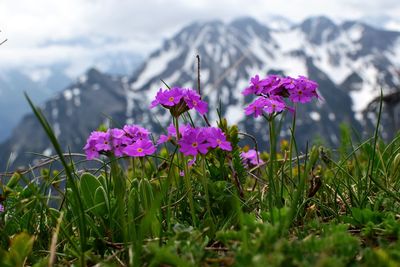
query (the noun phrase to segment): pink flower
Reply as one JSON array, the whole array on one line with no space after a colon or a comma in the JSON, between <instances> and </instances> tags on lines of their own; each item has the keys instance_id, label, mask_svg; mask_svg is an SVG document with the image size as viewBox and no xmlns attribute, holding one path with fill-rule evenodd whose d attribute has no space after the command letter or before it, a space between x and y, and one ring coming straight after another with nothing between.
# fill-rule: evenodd
<instances>
[{"instance_id":1,"label":"pink flower","mask_svg":"<svg viewBox=\"0 0 400 267\"><path fill-rule=\"evenodd\" d=\"M144 157L144 156L153 154L156 150L156 148L151 141L147 140L139 140L134 143L125 147L123 150L124 153L129 156L134 157Z\"/></svg>"},{"instance_id":2,"label":"pink flower","mask_svg":"<svg viewBox=\"0 0 400 267\"><path fill-rule=\"evenodd\" d=\"M208 152L208 148L210 147L209 143L207 143L206 136L201 129L194 128L188 129L179 141L180 148L179 151L183 153L186 156L195 156L199 153L201 154L205 154Z\"/></svg>"},{"instance_id":3,"label":"pink flower","mask_svg":"<svg viewBox=\"0 0 400 267\"><path fill-rule=\"evenodd\" d=\"M218 147L222 149L222 150L231 151L232 149L231 143L226 140L226 137L223 132L220 128L213 127L209 127L207 131L207 140L209 143L211 148L215 148Z\"/></svg>"},{"instance_id":4,"label":"pink flower","mask_svg":"<svg viewBox=\"0 0 400 267\"><path fill-rule=\"evenodd\" d=\"M262 96L245 108L245 114L257 117L261 115L265 112L269 114L278 113L286 109L294 113L294 109L286 105L283 98L289 98L290 101L303 103L310 102L313 97L320 98L317 92L318 84L315 82L303 76L300 76L296 79L289 77L283 77L276 75L270 75L261 80L257 74L255 77L251 78L251 86L247 88L243 91L244 96L252 93L259 96Z\"/></svg>"},{"instance_id":5,"label":"pink flower","mask_svg":"<svg viewBox=\"0 0 400 267\"><path fill-rule=\"evenodd\" d=\"M267 103L267 99L263 97L259 97L252 103L248 105L245 109L245 114L248 115L253 115L255 119L256 118L262 115L264 110L264 108Z\"/></svg>"},{"instance_id":6,"label":"pink flower","mask_svg":"<svg viewBox=\"0 0 400 267\"><path fill-rule=\"evenodd\" d=\"M150 106L151 109L159 104L166 108L170 110L171 114L175 117L179 117L179 115L188 110L193 109L197 110L202 116L207 112L208 108L208 104L206 102L202 101L200 96L195 90L191 89L186 89L175 87L169 90L164 90L160 89L157 94L155 98L152 102Z\"/></svg>"},{"instance_id":7,"label":"pink flower","mask_svg":"<svg viewBox=\"0 0 400 267\"><path fill-rule=\"evenodd\" d=\"M202 101L199 94L193 90L187 90L186 93L185 97L184 95L184 100L189 108L190 109L194 108L196 110L202 115L203 115L207 112L208 108L208 104L206 102Z\"/></svg>"},{"instance_id":8,"label":"pink flower","mask_svg":"<svg viewBox=\"0 0 400 267\"><path fill-rule=\"evenodd\" d=\"M251 166L256 166L265 162L259 158L259 152L258 155L258 162L257 159L257 154L256 150L252 149L251 149L247 151L249 152L241 152L241 154L240 155L243 160L243 163L248 166L253 167Z\"/></svg>"},{"instance_id":9,"label":"pink flower","mask_svg":"<svg viewBox=\"0 0 400 267\"><path fill-rule=\"evenodd\" d=\"M260 80L259 77L259 75L255 75L255 77L252 77L250 81L251 85L245 89L244 90L242 93L244 95L254 94L258 95L264 92L265 86L269 85L268 84L268 81L263 79L264 80Z\"/></svg>"},{"instance_id":10,"label":"pink flower","mask_svg":"<svg viewBox=\"0 0 400 267\"><path fill-rule=\"evenodd\" d=\"M266 103L265 101L264 111L269 114L271 114L275 112L277 113L282 111L286 108L286 104L281 100L275 99L267 99Z\"/></svg>"},{"instance_id":11,"label":"pink flower","mask_svg":"<svg viewBox=\"0 0 400 267\"><path fill-rule=\"evenodd\" d=\"M139 151L143 149L145 155L149 155L155 152L155 147L149 139L150 132L146 129L137 125L124 125L123 130L116 128L110 129L106 132L95 131L91 133L84 148L86 155L89 160L99 157L100 154L104 154L109 155L111 153L118 157L131 154L139 157ZM125 153L125 151L128 147L132 147L137 148L137 146L141 146L141 149L132 152L132 148L127 149L128 153Z\"/></svg>"}]
</instances>

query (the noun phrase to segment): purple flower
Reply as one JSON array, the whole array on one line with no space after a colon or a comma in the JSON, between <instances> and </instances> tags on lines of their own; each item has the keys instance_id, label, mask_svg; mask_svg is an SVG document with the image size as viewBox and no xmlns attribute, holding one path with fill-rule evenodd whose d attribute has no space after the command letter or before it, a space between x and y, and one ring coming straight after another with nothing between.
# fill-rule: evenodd
<instances>
[{"instance_id":1,"label":"purple flower","mask_svg":"<svg viewBox=\"0 0 400 267\"><path fill-rule=\"evenodd\" d=\"M160 144L165 143L172 140L173 137L177 138L176 137L176 126L171 123L167 128L167 135L161 134L158 141L157 140L157 144ZM181 135L188 129L192 127L188 124L187 125L183 124L184 125L180 125L179 128L180 135Z\"/></svg>"},{"instance_id":2,"label":"purple flower","mask_svg":"<svg viewBox=\"0 0 400 267\"><path fill-rule=\"evenodd\" d=\"M194 158L188 161L188 166L190 167L194 165L196 161L196 156L194 156Z\"/></svg>"},{"instance_id":3,"label":"purple flower","mask_svg":"<svg viewBox=\"0 0 400 267\"><path fill-rule=\"evenodd\" d=\"M123 151L126 155L133 157L144 157L144 156L153 154L156 150L156 148L150 140L139 140L134 143L124 148Z\"/></svg>"},{"instance_id":4,"label":"purple flower","mask_svg":"<svg viewBox=\"0 0 400 267\"><path fill-rule=\"evenodd\" d=\"M99 156L99 152L97 148L96 148L98 137L99 139L100 132L96 131L92 132L87 140L87 142L83 149L85 150L85 154L87 155L87 159L91 160L92 159L96 158Z\"/></svg>"},{"instance_id":5,"label":"purple flower","mask_svg":"<svg viewBox=\"0 0 400 267\"><path fill-rule=\"evenodd\" d=\"M5 209L3 205L1 203L0 205L0 213L5 211Z\"/></svg>"},{"instance_id":6,"label":"purple flower","mask_svg":"<svg viewBox=\"0 0 400 267\"><path fill-rule=\"evenodd\" d=\"M251 85L245 89L244 90L242 93L244 95L254 94L258 95L264 92L265 86L269 85L267 80L260 80L259 75L255 75L255 77L252 77L250 81Z\"/></svg>"},{"instance_id":7,"label":"purple flower","mask_svg":"<svg viewBox=\"0 0 400 267\"><path fill-rule=\"evenodd\" d=\"M297 86L296 79L293 78L288 76L289 77L282 78L281 81L281 86L288 90L292 90L293 89Z\"/></svg>"},{"instance_id":8,"label":"purple flower","mask_svg":"<svg viewBox=\"0 0 400 267\"><path fill-rule=\"evenodd\" d=\"M245 114L248 116L253 114L254 118L256 118L259 116L261 116L264 110L265 104L266 106L267 99L263 97L260 97L255 100L255 101L245 108Z\"/></svg>"},{"instance_id":9,"label":"purple flower","mask_svg":"<svg viewBox=\"0 0 400 267\"><path fill-rule=\"evenodd\" d=\"M99 157L100 154L105 154L109 156L111 153L118 157L126 155L128 153L125 153L126 148L134 145L138 146L142 146L143 153L147 155L154 153L155 147L149 139L150 132L146 129L137 125L126 125L121 129L115 128L107 130L107 132L103 132L95 131L91 133L84 148L86 155L89 160ZM138 154L140 150L136 150L135 155L140 155ZM129 149L128 149L129 153L134 153Z\"/></svg>"},{"instance_id":10,"label":"purple flower","mask_svg":"<svg viewBox=\"0 0 400 267\"><path fill-rule=\"evenodd\" d=\"M209 143L211 148L216 148L217 146L223 150L230 151L232 150L231 144L226 139L226 137L223 132L220 128L213 127L209 127L208 129L207 127L207 136L208 134L207 140Z\"/></svg>"},{"instance_id":11,"label":"purple flower","mask_svg":"<svg viewBox=\"0 0 400 267\"><path fill-rule=\"evenodd\" d=\"M112 150L112 144L111 146L110 136L108 132L97 132L96 142L95 146L98 151L108 151Z\"/></svg>"},{"instance_id":12,"label":"purple flower","mask_svg":"<svg viewBox=\"0 0 400 267\"><path fill-rule=\"evenodd\" d=\"M175 87L169 90L165 90L163 91L161 87L156 96L156 98L151 104L151 108L157 105L158 104L160 104L164 106L171 107L177 105L180 101L181 99L184 95L184 91L180 88Z\"/></svg>"},{"instance_id":13,"label":"purple flower","mask_svg":"<svg viewBox=\"0 0 400 267\"><path fill-rule=\"evenodd\" d=\"M175 117L179 117L179 115L191 109L196 109L202 116L206 113L208 109L208 105L206 102L202 101L200 96L195 90L187 88L184 89L182 88L175 87L169 90L164 90L160 89L157 94L155 100L152 101L150 108L152 108L160 104L164 107L170 110L171 114Z\"/></svg>"},{"instance_id":14,"label":"purple flower","mask_svg":"<svg viewBox=\"0 0 400 267\"><path fill-rule=\"evenodd\" d=\"M161 134L157 142L157 145L165 143L171 140L172 138L172 136L168 135Z\"/></svg>"},{"instance_id":15,"label":"purple flower","mask_svg":"<svg viewBox=\"0 0 400 267\"><path fill-rule=\"evenodd\" d=\"M193 91L195 90L187 89L184 99L185 102L189 108L190 109L194 108L196 110L202 115L203 115L207 112L208 108L208 104L206 102L202 101L200 96L197 92Z\"/></svg>"},{"instance_id":16,"label":"purple flower","mask_svg":"<svg viewBox=\"0 0 400 267\"><path fill-rule=\"evenodd\" d=\"M281 100L277 99L267 99L265 102L264 111L269 114L273 114L271 113L277 112L277 113L282 111L286 108L286 104Z\"/></svg>"},{"instance_id":17,"label":"purple flower","mask_svg":"<svg viewBox=\"0 0 400 267\"><path fill-rule=\"evenodd\" d=\"M193 128L189 129L188 129L179 141L180 148L180 152L181 152L186 156L196 156L198 153L205 154L208 152L208 147L209 149L210 144L206 142L207 140L206 136L203 131L202 129Z\"/></svg>"},{"instance_id":18,"label":"purple flower","mask_svg":"<svg viewBox=\"0 0 400 267\"><path fill-rule=\"evenodd\" d=\"M251 86L247 88L242 93L246 95L252 93L259 96L261 96L270 101L266 101L261 98L258 99L245 108L246 115L251 115L252 113L254 117L259 117L263 111L270 114L274 112L280 112L285 109L287 109L291 112L293 112L293 108L286 106L286 105L282 98L289 98L290 101L303 103L310 102L313 97L320 98L317 92L318 84L315 82L303 76L300 76L296 79L289 77L283 77L276 75L270 75L265 78L260 80L259 76L257 75L251 79Z\"/></svg>"},{"instance_id":19,"label":"purple flower","mask_svg":"<svg viewBox=\"0 0 400 267\"><path fill-rule=\"evenodd\" d=\"M142 139L147 139L150 133L148 130L140 126L136 125L125 125L123 128L123 130L128 137L131 138L132 141L136 141Z\"/></svg>"},{"instance_id":20,"label":"purple flower","mask_svg":"<svg viewBox=\"0 0 400 267\"><path fill-rule=\"evenodd\" d=\"M241 154L240 155L243 160L244 164L248 166L256 166L259 164L265 163L259 157L259 152L257 156L257 154L256 150L252 149L251 149L247 151L249 152L241 152ZM258 161L257 159L258 157Z\"/></svg>"}]
</instances>

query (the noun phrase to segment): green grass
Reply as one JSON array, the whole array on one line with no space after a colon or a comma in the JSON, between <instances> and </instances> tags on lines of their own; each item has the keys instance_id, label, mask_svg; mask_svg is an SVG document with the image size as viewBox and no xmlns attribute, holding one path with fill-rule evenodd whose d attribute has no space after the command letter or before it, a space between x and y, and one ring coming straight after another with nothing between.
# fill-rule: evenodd
<instances>
[{"instance_id":1,"label":"green grass","mask_svg":"<svg viewBox=\"0 0 400 267\"><path fill-rule=\"evenodd\" d=\"M100 168L89 171L80 170L78 163L63 154L56 138L41 112L30 102L35 113L54 146L63 167L55 171L50 165L23 175L16 173L11 177L1 177L0 184L5 212L0 213L0 266L142 266L400 266L400 135L386 143L380 139L378 130L371 138L361 142L354 142L348 129L343 126L340 148L336 150L325 147L309 145L305 151L299 151L295 139L287 140L286 145L279 146L278 134L272 117L268 118L271 144L270 151L260 154L267 164L250 170L244 167L240 158L241 146L237 127L228 125L224 119L220 119L219 126L226 134L233 147L232 152L216 150L199 159L193 167L185 167L187 159L175 150L163 148L157 155L141 159L104 157ZM184 178L179 172L185 168ZM295 120L291 129L295 132Z\"/></svg>"}]
</instances>

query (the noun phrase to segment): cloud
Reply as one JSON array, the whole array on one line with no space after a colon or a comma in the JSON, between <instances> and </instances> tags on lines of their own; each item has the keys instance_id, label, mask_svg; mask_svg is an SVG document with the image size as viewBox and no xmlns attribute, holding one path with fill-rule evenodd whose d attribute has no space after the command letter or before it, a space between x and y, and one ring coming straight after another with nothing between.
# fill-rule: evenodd
<instances>
[{"instance_id":1,"label":"cloud","mask_svg":"<svg viewBox=\"0 0 400 267\"><path fill-rule=\"evenodd\" d=\"M240 16L253 16L268 24L268 14L278 14L297 22L309 16L324 14L333 18L348 19L356 19L374 14L394 16L400 13L400 2L396 0L385 0L375 1L353 0L322 1L318 0L288 0L284 1L260 0L247 1L243 0L198 0L194 1L180 0L148 0L144 1L134 0L29 0L5 0L0 2L0 37L9 38L7 44L0 48L0 60L6 64L19 64L40 61L45 62L59 60L66 55L72 60L77 60L91 50L76 46L68 47L52 46L42 47L42 44L51 41L78 39L120 39L120 44L131 45L130 49L145 54L151 52L163 39L168 37L185 25L195 20L206 20L217 19L228 21ZM101 44L93 47L93 50L101 49Z\"/></svg>"}]
</instances>

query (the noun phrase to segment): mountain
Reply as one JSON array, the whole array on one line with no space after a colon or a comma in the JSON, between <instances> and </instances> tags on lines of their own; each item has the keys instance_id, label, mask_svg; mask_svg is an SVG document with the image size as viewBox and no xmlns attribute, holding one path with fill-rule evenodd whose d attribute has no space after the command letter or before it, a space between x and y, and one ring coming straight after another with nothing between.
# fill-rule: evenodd
<instances>
[{"instance_id":1,"label":"mountain","mask_svg":"<svg viewBox=\"0 0 400 267\"><path fill-rule=\"evenodd\" d=\"M82 59L77 62L72 59L65 59L51 63L34 65L27 64L23 66L11 67L3 66L0 70L0 126L0 142L4 141L11 134L12 130L22 118L26 114L31 111L23 96L23 92L27 92L37 104L41 104L55 95L55 94L64 89L76 80L76 75L81 73L89 67L94 66L103 72L115 75L123 76L130 75L140 64L143 60L141 56L133 52L115 49L117 50L100 52ZM69 43L50 43L42 44L42 46L53 50L55 46L68 45L75 46L82 50L88 50L95 45L86 40L76 40Z\"/></svg>"},{"instance_id":2,"label":"mountain","mask_svg":"<svg viewBox=\"0 0 400 267\"><path fill-rule=\"evenodd\" d=\"M72 79L63 73L62 66L56 65L53 66L41 67L33 69L20 69L14 68L2 70L0 73L0 123L2 126L0 129L0 141L4 140L10 135L12 130L20 120L22 116L30 111L28 106L23 97L23 92L25 91L29 93L35 102L41 103L53 96L54 92L57 90L61 90L71 83Z\"/></svg>"},{"instance_id":3,"label":"mountain","mask_svg":"<svg viewBox=\"0 0 400 267\"><path fill-rule=\"evenodd\" d=\"M359 22L351 21L338 24L325 17L312 17L294 26L273 29L251 18L240 18L228 23L217 21L190 24L164 43L146 59L144 63L127 79L103 73L93 69L88 72L83 82L74 83L56 97L46 102L43 108L44 113L51 122L64 148L69 147L71 151L82 151L85 139L93 129L107 120L105 114L111 117L114 126L130 123L141 124L158 132L169 124L171 119L166 111L158 107L149 112L148 106L160 87L164 87L161 79L171 86L190 87L197 88L197 67L196 54L201 56L201 89L203 97L209 102L211 109L208 115L211 122L217 121L216 107L221 103L222 113L233 124L238 124L241 130L257 136L262 146L268 143L268 131L265 121L245 117L243 108L252 98L242 96L241 92L248 84L250 78L256 74L263 76L269 73L276 73L293 76L306 75L320 84L319 91L323 99L307 105L300 106L297 115L296 137L299 144L317 140L334 145L338 144L340 123L345 122L360 131L364 116L363 112L371 101L378 95L381 87L386 95L396 91L400 82L397 72L400 65L400 33L378 29ZM0 146L0 159L8 158L11 151L15 151L12 160L13 166L24 164L33 157L23 152L32 151L47 154L53 153L42 131L30 131L38 127L35 118L29 114L21 122L10 139ZM291 115L287 114L286 122L282 126L283 137L289 138Z\"/></svg>"}]
</instances>

